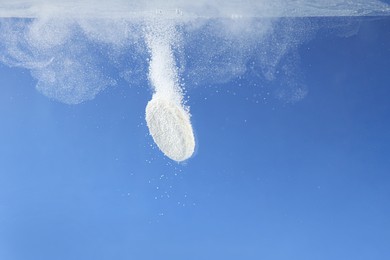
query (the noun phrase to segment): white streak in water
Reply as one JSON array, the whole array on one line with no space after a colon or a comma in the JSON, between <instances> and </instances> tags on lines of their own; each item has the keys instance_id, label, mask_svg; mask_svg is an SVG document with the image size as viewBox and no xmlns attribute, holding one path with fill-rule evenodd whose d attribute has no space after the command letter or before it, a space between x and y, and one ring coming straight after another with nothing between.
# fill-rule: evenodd
<instances>
[{"instance_id":1,"label":"white streak in water","mask_svg":"<svg viewBox=\"0 0 390 260\"><path fill-rule=\"evenodd\" d=\"M176 39L177 41L175 26L166 22L154 21L148 27L148 31L146 36L146 40L151 54L149 72L149 77L155 92L152 99L148 104L146 108L146 120L149 131L155 142L162 152L168 157L176 161L183 161L192 156L195 146L195 141L191 124L190 119L189 109L183 106L182 90L180 89L176 65L172 49Z\"/></svg>"}]
</instances>

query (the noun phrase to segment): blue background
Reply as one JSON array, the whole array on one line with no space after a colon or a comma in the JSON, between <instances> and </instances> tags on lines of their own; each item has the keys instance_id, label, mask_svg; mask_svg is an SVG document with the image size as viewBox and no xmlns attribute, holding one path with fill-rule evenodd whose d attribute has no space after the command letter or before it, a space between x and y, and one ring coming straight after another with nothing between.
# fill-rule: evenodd
<instances>
[{"instance_id":1,"label":"blue background","mask_svg":"<svg viewBox=\"0 0 390 260\"><path fill-rule=\"evenodd\" d=\"M35 83L27 70L0 66L0 259L8 260L149 259L325 259L390 259L390 87L390 19L383 19L362 21L359 33L350 37L328 36L314 39L300 46L300 68L309 92L302 101L292 104L273 98L272 83L265 89L251 85L255 79L248 75L242 79L225 84L200 86L187 89L198 147L195 156L185 163L177 164L164 157L154 145L144 121L144 109L152 94L146 81L139 88L122 85L106 90L91 101L72 106L50 100L35 90Z\"/></svg>"}]
</instances>

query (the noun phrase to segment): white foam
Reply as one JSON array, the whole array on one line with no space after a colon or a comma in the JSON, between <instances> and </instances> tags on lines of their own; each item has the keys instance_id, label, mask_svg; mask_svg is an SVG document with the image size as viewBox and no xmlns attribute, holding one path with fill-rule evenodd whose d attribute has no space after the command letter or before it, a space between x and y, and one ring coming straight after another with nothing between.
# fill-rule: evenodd
<instances>
[{"instance_id":1,"label":"white foam","mask_svg":"<svg viewBox=\"0 0 390 260\"><path fill-rule=\"evenodd\" d=\"M356 0L352 1L338 0L303 0L299 1L283 0L229 0L225 1L219 0L200 0L196 1L180 0L173 0L169 1L161 0L151 0L147 1L131 0L117 0L105 1L83 0L14 0L0 2L0 17L39 17L44 13L60 13L64 14L68 17L99 18L143 18L141 19L152 17L157 13L169 18L174 18L181 17L181 19L204 18L215 18L222 17L226 18L255 17L298 17L321 16L348 16L379 15L388 15L390 11L389 5L378 0Z\"/></svg>"}]
</instances>

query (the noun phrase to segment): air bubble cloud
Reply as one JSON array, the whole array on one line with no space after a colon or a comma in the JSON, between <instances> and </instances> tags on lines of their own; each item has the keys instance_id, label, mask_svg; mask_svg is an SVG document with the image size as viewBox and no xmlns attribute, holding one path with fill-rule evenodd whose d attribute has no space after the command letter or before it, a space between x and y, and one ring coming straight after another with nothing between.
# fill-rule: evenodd
<instances>
[{"instance_id":1,"label":"air bubble cloud","mask_svg":"<svg viewBox=\"0 0 390 260\"><path fill-rule=\"evenodd\" d=\"M174 161L182 161L191 157L196 146L190 119L190 111L183 98L183 85L189 88L215 83L224 84L247 73L257 74L260 84L277 81L281 88L275 91L275 96L287 102L296 102L304 98L307 92L304 82L299 81L297 65L299 61L298 49L301 43L313 36L319 26L304 19L297 20L292 17L386 16L390 14L390 5L378 0L345 1L341 0L307 0L299 1L275 0L181 1L177 0L169 1L157 0L147 1L125 0L102 1L82 0L15 0L0 2L0 61L9 66L27 69L36 80L36 89L49 98L68 104L78 104L94 98L102 91L118 85L118 77L136 85L141 77L147 77L153 90L153 96L146 108L146 120L152 138L163 153ZM117 77L106 71L118 71ZM356 31L354 26L346 34ZM149 55L148 65L144 55Z\"/></svg>"}]
</instances>

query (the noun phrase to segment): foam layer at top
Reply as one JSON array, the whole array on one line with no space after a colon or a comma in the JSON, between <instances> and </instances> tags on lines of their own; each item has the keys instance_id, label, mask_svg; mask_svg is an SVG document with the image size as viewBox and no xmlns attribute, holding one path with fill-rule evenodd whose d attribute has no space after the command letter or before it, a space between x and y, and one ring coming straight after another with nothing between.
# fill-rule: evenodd
<instances>
[{"instance_id":1,"label":"foam layer at top","mask_svg":"<svg viewBox=\"0 0 390 260\"><path fill-rule=\"evenodd\" d=\"M198 18L211 18L224 17L228 18L241 17L247 18L254 17L297 17L320 16L365 16L390 15L390 5L377 0L357 0L353 1L337 0L303 0L299 1L283 0L230 0L226 1L218 0L211 1L203 0L196 1L176 0L169 1L159 0L142 1L136 0L115 0L109 1L79 0L14 0L4 3L0 3L0 17L39 17L48 13L60 13L66 16L100 18L143 18L158 15L162 15L167 18L183 19Z\"/></svg>"}]
</instances>

